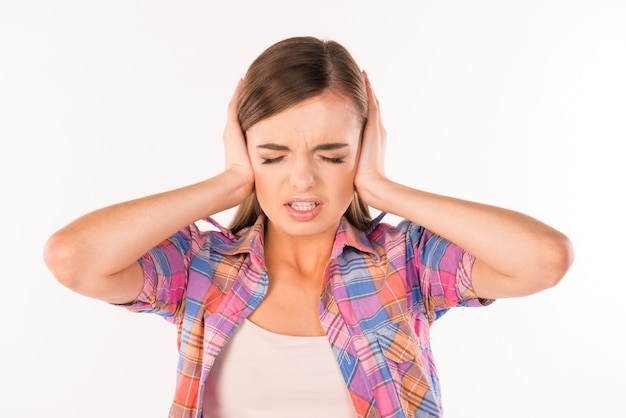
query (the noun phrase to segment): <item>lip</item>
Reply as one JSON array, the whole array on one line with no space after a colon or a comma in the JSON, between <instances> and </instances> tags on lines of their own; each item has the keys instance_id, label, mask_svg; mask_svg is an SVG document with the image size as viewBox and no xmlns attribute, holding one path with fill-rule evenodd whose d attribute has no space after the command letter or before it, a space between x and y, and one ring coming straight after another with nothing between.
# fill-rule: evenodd
<instances>
[{"instance_id":1,"label":"lip","mask_svg":"<svg viewBox=\"0 0 626 418\"><path fill-rule=\"evenodd\" d=\"M283 205L288 215L293 219L299 221L308 221L313 219L318 216L321 212L323 207L323 203L320 199L313 197L293 197L286 201ZM297 202L301 202L314 203L314 207L308 210L296 210L290 205Z\"/></svg>"}]
</instances>

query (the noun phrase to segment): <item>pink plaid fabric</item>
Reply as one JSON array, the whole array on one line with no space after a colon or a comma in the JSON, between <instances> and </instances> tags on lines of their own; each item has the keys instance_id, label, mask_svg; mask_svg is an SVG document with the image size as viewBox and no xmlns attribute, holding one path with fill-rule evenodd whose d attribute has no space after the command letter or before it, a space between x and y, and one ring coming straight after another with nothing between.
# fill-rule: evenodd
<instances>
[{"instance_id":1,"label":"pink plaid fabric","mask_svg":"<svg viewBox=\"0 0 626 418\"><path fill-rule=\"evenodd\" d=\"M319 303L320 322L325 331L359 417L442 417L440 390L429 339L429 326L452 306L485 306L492 301L477 298L471 287L471 273L474 257L454 244L407 220L393 226L376 221L369 232L358 231L343 218L337 232ZM270 280L264 268L263 253L264 217L260 217L255 224L236 235L209 219L220 231L201 231L195 223L180 231L140 258L145 278L144 288L137 300L126 307L134 311L157 313L178 326L179 358L176 390L169 417L201 417L205 382L216 357L240 324L263 300Z\"/></svg>"}]
</instances>

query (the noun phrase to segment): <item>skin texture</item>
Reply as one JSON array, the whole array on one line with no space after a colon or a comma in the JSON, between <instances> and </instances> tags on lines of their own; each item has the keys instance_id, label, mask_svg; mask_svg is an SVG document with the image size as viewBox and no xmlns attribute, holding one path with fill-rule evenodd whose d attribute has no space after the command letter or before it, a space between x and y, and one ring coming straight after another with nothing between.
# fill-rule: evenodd
<instances>
[{"instance_id":1,"label":"skin texture","mask_svg":"<svg viewBox=\"0 0 626 418\"><path fill-rule=\"evenodd\" d=\"M332 90L290 108L251 127L247 133L247 145L236 117L238 86L229 105L224 136L226 165L223 173L196 184L100 209L78 219L50 236L44 251L45 262L58 280L78 293L110 302L121 303L132 301L140 292L143 281L142 272L136 260L161 241L192 222L238 205L255 190L268 219L265 241L266 266L270 279L269 293L250 319L270 331L293 335L319 335L323 334L317 314L321 282L330 254L336 228L355 191L372 207L416 222L466 249L477 258L472 275L474 289L481 298L495 298L525 296L552 287L565 275L573 260L572 245L565 235L529 216L510 210L421 191L392 181L385 176L384 158L387 136L382 122L379 103L365 73L370 112L361 138L361 126L352 107L345 97ZM316 215L305 220L293 218L286 204L295 200L321 203Z\"/></svg>"}]
</instances>

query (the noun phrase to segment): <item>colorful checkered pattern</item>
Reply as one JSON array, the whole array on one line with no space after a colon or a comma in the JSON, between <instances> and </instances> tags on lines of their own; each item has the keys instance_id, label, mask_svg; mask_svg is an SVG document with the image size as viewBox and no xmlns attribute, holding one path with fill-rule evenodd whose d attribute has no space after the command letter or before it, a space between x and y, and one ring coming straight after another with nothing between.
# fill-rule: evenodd
<instances>
[{"instance_id":1,"label":"colorful checkered pattern","mask_svg":"<svg viewBox=\"0 0 626 418\"><path fill-rule=\"evenodd\" d=\"M320 321L325 331L359 417L441 417L442 413L439 385L429 340L429 326L452 306L479 306L492 302L477 298L471 287L470 275L474 257L449 241L409 221L393 226L377 221L368 233L361 232L342 219L338 229L324 281L319 308ZM127 307L133 311L156 313L178 326L179 359L176 390L169 417L200 417L204 385L216 357L242 321L259 305L267 291L269 281L263 262L264 217L260 217L256 224L236 235L209 219L220 231L202 231L193 224L164 241L140 259L145 275L144 287L138 299Z\"/></svg>"}]
</instances>

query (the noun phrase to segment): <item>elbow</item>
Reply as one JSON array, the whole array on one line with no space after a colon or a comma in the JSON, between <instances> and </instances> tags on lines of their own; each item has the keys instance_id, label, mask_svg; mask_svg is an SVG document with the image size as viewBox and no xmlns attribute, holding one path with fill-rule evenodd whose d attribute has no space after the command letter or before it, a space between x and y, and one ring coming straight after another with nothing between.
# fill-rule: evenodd
<instances>
[{"instance_id":1,"label":"elbow","mask_svg":"<svg viewBox=\"0 0 626 418\"><path fill-rule=\"evenodd\" d=\"M544 289L552 288L558 284L566 274L573 263L575 255L573 246L568 237L558 232L543 248L542 251L542 272L539 276L543 282L541 286Z\"/></svg>"},{"instance_id":2,"label":"elbow","mask_svg":"<svg viewBox=\"0 0 626 418\"><path fill-rule=\"evenodd\" d=\"M533 242L524 246L518 254L522 257L517 258L517 268L516 273L508 274L501 273L483 263L475 263L473 273L473 282L476 293L479 297L491 299L510 297L520 297L534 294L556 286L566 274L574 260L574 251L571 241L564 235L555 231L553 234L539 238Z\"/></svg>"},{"instance_id":3,"label":"elbow","mask_svg":"<svg viewBox=\"0 0 626 418\"><path fill-rule=\"evenodd\" d=\"M55 278L63 285L71 289L76 287L78 280L76 273L75 263L77 259L75 246L65 238L61 232L57 232L48 239L44 247L43 254L44 263Z\"/></svg>"}]
</instances>

